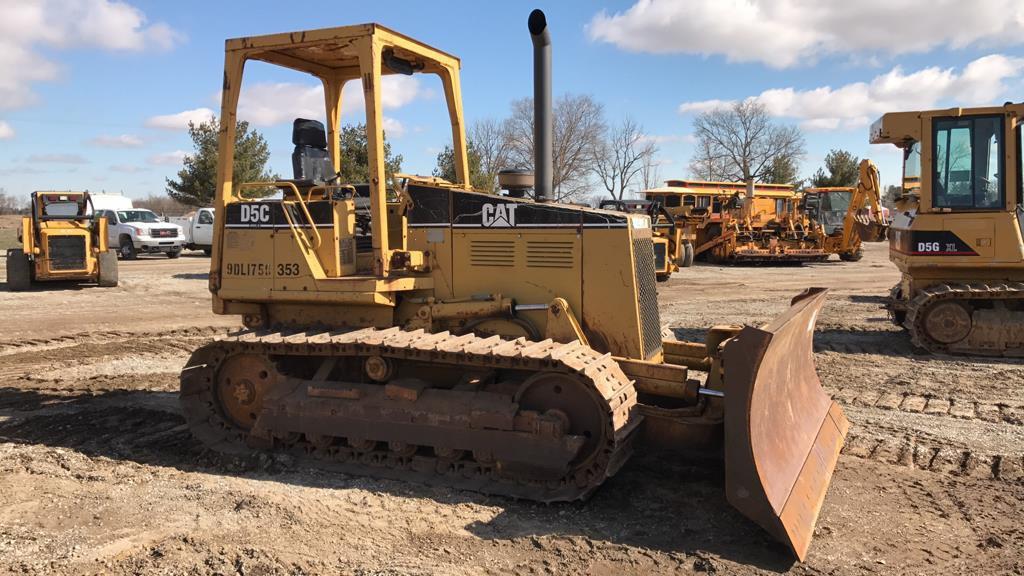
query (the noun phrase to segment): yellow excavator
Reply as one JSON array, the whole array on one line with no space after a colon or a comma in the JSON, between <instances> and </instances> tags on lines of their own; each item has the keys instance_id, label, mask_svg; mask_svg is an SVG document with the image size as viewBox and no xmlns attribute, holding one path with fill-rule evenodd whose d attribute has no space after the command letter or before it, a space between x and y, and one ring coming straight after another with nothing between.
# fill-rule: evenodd
<instances>
[{"instance_id":1,"label":"yellow excavator","mask_svg":"<svg viewBox=\"0 0 1024 576\"><path fill-rule=\"evenodd\" d=\"M805 191L800 203L800 211L810 222L814 239L826 254L838 254L841 260L851 262L860 260L863 255L861 242L882 242L887 238L888 222L881 204L880 179L877 167L867 158L859 163L859 179L855 187L825 187L811 188Z\"/></svg>"},{"instance_id":2,"label":"yellow excavator","mask_svg":"<svg viewBox=\"0 0 1024 576\"><path fill-rule=\"evenodd\" d=\"M195 350L181 375L180 401L192 434L212 449L230 454L279 449L347 473L410 480L541 501L570 500L587 497L641 445L724 456L726 497L736 508L804 558L849 424L840 407L823 392L813 364L811 336L826 291L812 288L796 297L787 312L763 327L712 327L703 343L662 341L656 290L650 217L552 202L551 43L544 13L534 10L528 23L534 47L535 201L470 190L457 58L382 26L369 24L227 40L215 206L217 213L209 282L215 313L241 316L247 329ZM317 120L297 120L293 131L295 179L272 182L235 183L232 170L237 106L245 65L256 60L309 74L324 84L326 128ZM450 122L457 182L401 175L389 183L384 168L381 92L384 74L432 74L440 77ZM369 174L368 183L340 182L339 130L343 85L358 81L364 94ZM279 188L279 199L253 199L252 189Z\"/></svg>"},{"instance_id":3,"label":"yellow excavator","mask_svg":"<svg viewBox=\"0 0 1024 576\"><path fill-rule=\"evenodd\" d=\"M965 108L887 113L871 126L870 141L874 144L894 144L904 152L904 194L897 201L890 234L890 257L902 273L902 280L892 288L887 306L895 323L907 329L915 346L937 353L1024 357L1024 205L1021 170L1021 121L1024 105L1008 103L1000 107Z\"/></svg>"}]
</instances>

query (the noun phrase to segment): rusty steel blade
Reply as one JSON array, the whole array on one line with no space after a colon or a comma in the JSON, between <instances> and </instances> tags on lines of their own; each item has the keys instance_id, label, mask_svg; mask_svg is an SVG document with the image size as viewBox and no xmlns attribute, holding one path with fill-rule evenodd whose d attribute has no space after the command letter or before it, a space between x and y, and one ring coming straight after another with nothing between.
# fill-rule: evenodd
<instances>
[{"instance_id":1,"label":"rusty steel blade","mask_svg":"<svg viewBox=\"0 0 1024 576\"><path fill-rule=\"evenodd\" d=\"M795 298L789 310L761 329L747 327L725 344L723 353L725 370L725 458L727 499L738 510L790 547L799 560L805 558L820 510L849 425L840 407L823 391L815 369L812 346L814 326L828 289L811 288Z\"/></svg>"}]
</instances>

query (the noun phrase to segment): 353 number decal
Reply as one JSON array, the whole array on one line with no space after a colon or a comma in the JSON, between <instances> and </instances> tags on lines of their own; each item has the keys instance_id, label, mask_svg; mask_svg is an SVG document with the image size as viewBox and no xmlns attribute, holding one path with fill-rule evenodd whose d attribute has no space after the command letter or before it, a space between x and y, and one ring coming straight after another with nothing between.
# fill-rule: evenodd
<instances>
[{"instance_id":1,"label":"353 number decal","mask_svg":"<svg viewBox=\"0 0 1024 576\"><path fill-rule=\"evenodd\" d=\"M298 276L300 272L299 264L295 263L282 263L277 265L277 276Z\"/></svg>"}]
</instances>

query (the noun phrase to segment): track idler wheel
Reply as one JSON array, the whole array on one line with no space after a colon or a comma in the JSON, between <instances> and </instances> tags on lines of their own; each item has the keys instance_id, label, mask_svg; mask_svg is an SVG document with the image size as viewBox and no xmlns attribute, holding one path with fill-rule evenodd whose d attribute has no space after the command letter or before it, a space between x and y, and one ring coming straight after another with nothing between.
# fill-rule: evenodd
<instances>
[{"instance_id":1,"label":"track idler wheel","mask_svg":"<svg viewBox=\"0 0 1024 576\"><path fill-rule=\"evenodd\" d=\"M519 406L520 411L532 411L562 421L563 434L585 438L583 445L571 463L572 468L585 468L608 442L607 431L608 416L601 401L585 383L573 375L553 372L536 374L525 381L517 392L515 399Z\"/></svg>"},{"instance_id":2,"label":"track idler wheel","mask_svg":"<svg viewBox=\"0 0 1024 576\"><path fill-rule=\"evenodd\" d=\"M267 359L261 355L247 354L237 354L226 359L217 372L214 387L214 395L219 409L225 419L240 429L246 431L252 428L262 408L266 393L276 383L276 371Z\"/></svg>"},{"instance_id":3,"label":"track idler wheel","mask_svg":"<svg viewBox=\"0 0 1024 576\"><path fill-rule=\"evenodd\" d=\"M923 326L926 336L930 339L943 344L953 344L961 341L968 337L972 328L972 318L970 310L962 303L954 301L941 301L929 307L924 311Z\"/></svg>"}]
</instances>

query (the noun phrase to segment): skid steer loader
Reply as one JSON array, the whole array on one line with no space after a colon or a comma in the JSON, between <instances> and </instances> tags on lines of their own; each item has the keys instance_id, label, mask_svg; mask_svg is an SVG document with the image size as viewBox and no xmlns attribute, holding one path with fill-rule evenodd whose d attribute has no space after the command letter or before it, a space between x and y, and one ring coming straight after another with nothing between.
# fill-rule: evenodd
<instances>
[{"instance_id":1,"label":"skid steer loader","mask_svg":"<svg viewBox=\"0 0 1024 576\"><path fill-rule=\"evenodd\" d=\"M94 218L89 192L39 191L32 193L30 215L23 217L18 236L22 248L8 249L6 264L8 289L13 291L28 290L34 282L63 281L79 281L94 282L104 288L118 285L117 255L107 249L107 220Z\"/></svg>"},{"instance_id":2,"label":"skid steer loader","mask_svg":"<svg viewBox=\"0 0 1024 576\"><path fill-rule=\"evenodd\" d=\"M822 391L812 360L813 327L826 293L813 288L795 298L789 310L765 327L716 327L703 343L662 342L655 283L650 217L551 202L552 146L549 34L543 12L533 11L528 22L535 50L535 201L470 191L457 58L381 26L370 24L228 40L226 44L216 207L210 286L215 313L240 315L247 329L194 351L181 376L180 402L193 434L213 449L229 453L282 449L349 473L424 482L541 501L572 500L588 496L621 467L638 444L724 456L726 497L738 509L804 558L848 425L841 409ZM236 183L232 171L234 128L244 66L255 60L309 73L324 83L326 124L300 119L294 129L293 181ZM441 79L450 120L457 182L402 176L389 186L384 169L381 96L382 74L435 74ZM364 93L370 182L340 182L339 133L343 87L349 80L359 82ZM271 186L282 190L279 200L254 200L246 191Z\"/></svg>"},{"instance_id":3,"label":"skid steer loader","mask_svg":"<svg viewBox=\"0 0 1024 576\"><path fill-rule=\"evenodd\" d=\"M896 145L904 151L904 194L897 200L890 233L890 258L902 272L902 280L892 288L887 306L894 322L908 330L915 346L937 353L1024 357L1024 202L1021 173L1023 104L1008 103L1004 106L887 113L871 126L870 143Z\"/></svg>"}]
</instances>

